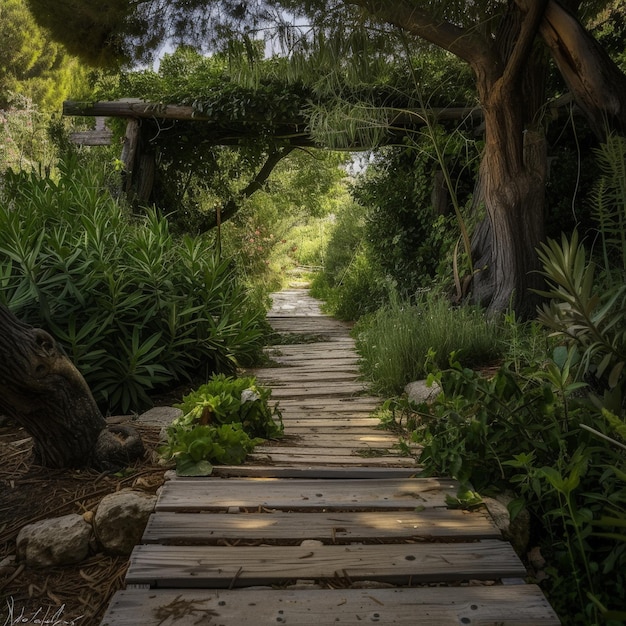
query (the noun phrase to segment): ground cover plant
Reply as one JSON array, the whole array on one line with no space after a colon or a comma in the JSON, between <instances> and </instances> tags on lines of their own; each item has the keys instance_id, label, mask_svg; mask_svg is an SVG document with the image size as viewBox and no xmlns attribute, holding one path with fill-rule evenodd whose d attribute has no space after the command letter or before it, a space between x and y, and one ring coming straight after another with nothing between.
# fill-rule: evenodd
<instances>
[{"instance_id":1,"label":"ground cover plant","mask_svg":"<svg viewBox=\"0 0 626 626\"><path fill-rule=\"evenodd\" d=\"M256 445L267 439L281 437L283 432L282 418L278 405L270 406L271 390L256 383L255 377L232 378L222 375L213 375L208 382L186 396L177 407L184 413L167 428L167 443L158 450L164 459L175 461L177 474L183 476L205 476L212 474L213 464L241 464Z\"/></svg>"},{"instance_id":2,"label":"ground cover plant","mask_svg":"<svg viewBox=\"0 0 626 626\"><path fill-rule=\"evenodd\" d=\"M103 411L136 411L150 404L149 390L167 388L196 376L207 376L214 372L233 372L237 366L249 364L260 351L265 331L264 308L237 279L237 268L229 260L217 257L211 236L173 236L166 219L151 210L141 217L132 215L102 184L102 168L70 159L61 165L59 178L31 173L7 173L0 201L0 297L21 320L48 330L61 344L85 378Z\"/></svg>"}]
</instances>

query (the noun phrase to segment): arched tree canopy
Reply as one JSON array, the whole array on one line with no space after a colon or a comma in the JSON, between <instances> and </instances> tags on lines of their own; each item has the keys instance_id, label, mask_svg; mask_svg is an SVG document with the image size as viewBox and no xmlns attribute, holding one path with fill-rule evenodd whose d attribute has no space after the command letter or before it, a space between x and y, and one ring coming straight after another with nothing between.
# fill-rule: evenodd
<instances>
[{"instance_id":1,"label":"arched tree canopy","mask_svg":"<svg viewBox=\"0 0 626 626\"><path fill-rule=\"evenodd\" d=\"M576 0L485 0L474 2L431 0L401 0L391 3L380 0L360 0L264 3L177 1L165 3L157 0L133 3L111 3L118 15L99 20L100 35L95 38L102 49L140 58L166 40L226 48L236 31L244 42L272 31L297 72L310 77L314 94L337 92L339 105L320 111L328 142L332 141L339 121L349 128L362 111L346 100L344 77L351 74L353 85L384 72L388 59L402 56L408 48L435 46L463 62L472 72L476 96L484 115L485 146L474 199L488 216L473 235L474 297L497 312L511 306L528 315L536 308L528 289L538 288L536 249L543 237L545 183L548 175L545 132L548 95L546 85L553 66L600 138L608 126L621 131L626 128L626 77L585 25L613 4L607 0L583 3ZM57 34L62 38L72 20L99 19L86 1L67 0L59 5L72 7L75 13ZM370 100L367 107L370 131L385 125L371 122L373 109L387 112L386 104ZM409 63L404 78L418 94L421 81ZM39 19L51 19L38 0L30 0ZM259 48L248 44L250 59ZM316 128L324 127L312 116Z\"/></svg>"}]
</instances>

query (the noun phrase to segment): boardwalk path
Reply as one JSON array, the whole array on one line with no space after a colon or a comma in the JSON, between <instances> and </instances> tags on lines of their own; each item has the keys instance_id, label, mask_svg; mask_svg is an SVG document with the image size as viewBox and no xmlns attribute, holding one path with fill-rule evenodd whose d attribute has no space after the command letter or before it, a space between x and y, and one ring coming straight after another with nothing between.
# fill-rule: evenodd
<instances>
[{"instance_id":1,"label":"boardwalk path","mask_svg":"<svg viewBox=\"0 0 626 626\"><path fill-rule=\"evenodd\" d=\"M395 437L379 430L370 414L379 401L366 395L356 379L357 361L347 326L321 315L316 302L300 289L276 295L269 320L278 332L323 335L323 342L279 346L271 356L281 366L253 372L271 388L283 411L286 437L282 443L258 448L245 466L221 468L219 476L206 479L172 479L165 484L143 538L134 551L126 579L127 589L116 594L102 623L107 626L158 626L205 624L228 626L278 624L357 624L368 623L416 625L481 624L554 625L559 623L538 587L523 583L525 568L483 511L467 512L447 508L444 497L457 491L453 480L420 477L413 460L394 453Z\"/></svg>"}]
</instances>

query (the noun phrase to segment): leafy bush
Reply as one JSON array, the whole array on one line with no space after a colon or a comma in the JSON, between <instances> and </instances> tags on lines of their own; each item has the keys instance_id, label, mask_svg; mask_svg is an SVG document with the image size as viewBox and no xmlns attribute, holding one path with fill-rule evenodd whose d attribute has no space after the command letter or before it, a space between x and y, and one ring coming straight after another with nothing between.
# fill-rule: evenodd
<instances>
[{"instance_id":1,"label":"leafy bush","mask_svg":"<svg viewBox=\"0 0 626 626\"><path fill-rule=\"evenodd\" d=\"M364 208L353 202L344 206L337 217L324 254L324 267L314 280L311 292L313 296L326 301L326 310L337 318L345 320L354 320L365 314L375 311L388 297L389 281L371 261L364 243Z\"/></svg>"},{"instance_id":2,"label":"leafy bush","mask_svg":"<svg viewBox=\"0 0 626 626\"><path fill-rule=\"evenodd\" d=\"M559 346L553 353L553 358L527 368L519 375L506 365L489 378L454 362L449 369L432 374L444 390L430 406L418 406L414 439L424 445L420 459L426 474L452 476L482 492L511 490L516 496L508 508L514 518L523 507L531 511L533 522L532 533L548 560L545 585L551 602L567 624L598 624L600 606L619 606L625 602L623 573L626 562L626 550L622 544L617 550L615 539L626 515L626 491L624 484L623 460L617 452L601 445L592 432L607 433L607 421L590 408L582 392L586 386L572 377L577 357L576 352ZM598 524L603 524L604 537L598 531Z\"/></svg>"},{"instance_id":3,"label":"leafy bush","mask_svg":"<svg viewBox=\"0 0 626 626\"><path fill-rule=\"evenodd\" d=\"M271 390L257 385L254 377L234 378L219 375L211 377L210 381L184 398L181 404L175 406L183 410L183 415L172 423L167 431L168 441L159 451L165 460L176 460L177 474L187 476L210 475L214 463L238 464L243 462L247 454L264 439L281 437L283 431L282 418L277 405L270 409L269 402Z\"/></svg>"},{"instance_id":4,"label":"leafy bush","mask_svg":"<svg viewBox=\"0 0 626 626\"><path fill-rule=\"evenodd\" d=\"M364 234L373 263L394 281L402 294L412 294L430 284L439 272L442 258L454 247L455 231L452 217L448 215L438 215L433 207L431 198L437 166L428 141L424 139L414 150L402 149L390 149L383 152L375 162L368 167L366 175L359 179L353 190L355 198L366 210ZM469 179L458 185L461 203L467 199Z\"/></svg>"},{"instance_id":5,"label":"leafy bush","mask_svg":"<svg viewBox=\"0 0 626 626\"><path fill-rule=\"evenodd\" d=\"M495 320L488 320L480 309L469 307L453 307L443 296L424 296L414 305L396 298L372 315L360 320L355 329L357 348L362 359L362 370L378 392L390 394L400 394L407 383L425 377L427 358L442 367L446 367L451 351L468 366L491 364L503 355L504 347L504 330Z\"/></svg>"},{"instance_id":6,"label":"leafy bush","mask_svg":"<svg viewBox=\"0 0 626 626\"><path fill-rule=\"evenodd\" d=\"M421 423L414 436L425 444L421 459L428 472L450 474L482 490L496 487L512 489L517 497L510 507L512 514L527 506L535 519L537 537L548 560L546 589L564 624L622 624L625 617L626 525L626 476L623 453L626 428L624 417L626 390L626 292L623 279L626 266L626 239L624 235L626 196L626 140L612 136L598 154L603 176L596 189L594 210L598 228L597 265L576 234L545 244L540 253L548 288L542 293L550 299L538 314L540 320L563 345L557 347L550 358L528 363L527 367L504 367L489 379L458 365L436 375L444 391L431 406L419 408Z\"/></svg>"},{"instance_id":7,"label":"leafy bush","mask_svg":"<svg viewBox=\"0 0 626 626\"><path fill-rule=\"evenodd\" d=\"M137 410L150 404L149 389L168 386L203 373L233 371L238 364L250 364L260 353L265 328L264 309L252 301L238 280L235 266L215 258L208 238L186 236L176 239L170 232L167 221L151 211L141 218L133 217L98 184L102 173L94 168L80 168L73 160L62 165L59 181L30 174L6 174L4 195L0 200L0 297L24 322L43 327L57 338L86 379L102 409L113 411Z\"/></svg>"}]
</instances>

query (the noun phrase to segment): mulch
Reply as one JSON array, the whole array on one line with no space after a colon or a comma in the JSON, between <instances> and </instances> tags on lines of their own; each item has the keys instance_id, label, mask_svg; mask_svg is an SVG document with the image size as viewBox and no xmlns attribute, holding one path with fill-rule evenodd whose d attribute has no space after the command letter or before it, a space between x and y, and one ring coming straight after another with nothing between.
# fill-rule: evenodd
<instances>
[{"instance_id":1,"label":"mulch","mask_svg":"<svg viewBox=\"0 0 626 626\"><path fill-rule=\"evenodd\" d=\"M119 474L100 474L91 470L52 470L32 464L32 445L30 437L22 428L10 423L0 427L0 626L40 623L94 625L99 624L113 593L122 587L128 562L127 558L94 553L77 565L42 569L32 569L12 561L17 535L23 526L43 519L56 517L72 513L82 514L94 510L105 495L130 487L153 493L163 484L166 468L159 464L155 451L159 441L159 428L130 422L140 433L147 449L143 459Z\"/></svg>"}]
</instances>

